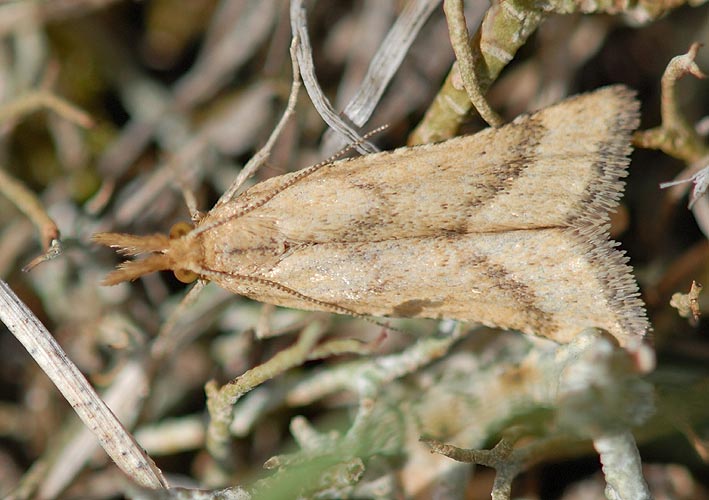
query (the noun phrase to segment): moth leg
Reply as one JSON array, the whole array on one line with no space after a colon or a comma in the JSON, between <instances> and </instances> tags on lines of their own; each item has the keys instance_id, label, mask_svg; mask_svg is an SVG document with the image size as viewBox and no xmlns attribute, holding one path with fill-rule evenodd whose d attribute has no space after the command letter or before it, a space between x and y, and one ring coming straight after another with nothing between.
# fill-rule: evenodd
<instances>
[{"instance_id":1,"label":"moth leg","mask_svg":"<svg viewBox=\"0 0 709 500\"><path fill-rule=\"evenodd\" d=\"M181 192L183 199L188 210L193 224L197 225L205 215L205 213L200 211L197 207L196 197L193 190L188 185L184 178L180 175L178 175L177 182Z\"/></svg>"}]
</instances>

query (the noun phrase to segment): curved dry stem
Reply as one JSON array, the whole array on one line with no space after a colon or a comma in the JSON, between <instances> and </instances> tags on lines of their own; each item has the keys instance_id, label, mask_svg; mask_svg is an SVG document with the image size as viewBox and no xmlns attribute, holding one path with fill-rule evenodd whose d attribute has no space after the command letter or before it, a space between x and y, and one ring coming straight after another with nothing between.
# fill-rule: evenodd
<instances>
[{"instance_id":1,"label":"curved dry stem","mask_svg":"<svg viewBox=\"0 0 709 500\"><path fill-rule=\"evenodd\" d=\"M469 38L464 11L464 5L462 0L444 0L444 9L449 29L449 34L457 61L457 68L470 101L483 119L490 125L494 127L501 126L505 121L492 109L484 96L484 92L479 83L475 70L475 64Z\"/></svg>"},{"instance_id":2,"label":"curved dry stem","mask_svg":"<svg viewBox=\"0 0 709 500\"><path fill-rule=\"evenodd\" d=\"M659 149L669 155L689 163L696 162L708 154L709 150L695 130L686 120L678 105L679 100L676 85L677 81L687 75L702 79L707 77L699 68L695 62L697 52L701 45L695 41L690 47L687 53L673 58L669 63L663 75L661 82L662 89L661 108L662 124L658 127L643 131L636 132L633 138L633 142L636 146L649 149Z\"/></svg>"}]
</instances>

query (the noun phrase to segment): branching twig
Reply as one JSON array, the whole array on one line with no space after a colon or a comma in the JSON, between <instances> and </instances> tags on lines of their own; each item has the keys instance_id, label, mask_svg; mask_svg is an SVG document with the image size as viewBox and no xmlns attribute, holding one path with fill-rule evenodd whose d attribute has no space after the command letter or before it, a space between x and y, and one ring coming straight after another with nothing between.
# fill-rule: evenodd
<instances>
[{"instance_id":1,"label":"branching twig","mask_svg":"<svg viewBox=\"0 0 709 500\"><path fill-rule=\"evenodd\" d=\"M0 167L0 191L22 212L33 222L40 234L43 247L45 252L35 258L24 267L22 271L29 271L40 263L58 257L62 252L59 229L56 224L47 213L37 195L30 190L20 181L16 179ZM0 123L5 123L17 120L28 114L45 107L53 111L66 120L86 128L93 126L93 121L87 113L63 99L49 92L41 90L29 93L3 105L0 109Z\"/></svg>"},{"instance_id":2,"label":"branching twig","mask_svg":"<svg viewBox=\"0 0 709 500\"><path fill-rule=\"evenodd\" d=\"M662 122L661 126L648 130L636 132L633 138L634 144L639 147L651 149L659 149L669 155L689 163L695 162L708 153L707 148L701 138L685 119L678 105L678 98L676 84L678 80L689 74L701 79L706 77L695 63L696 54L701 45L695 42L690 47L686 54L673 58L668 65L663 75L661 83L662 87L661 108Z\"/></svg>"},{"instance_id":3,"label":"branching twig","mask_svg":"<svg viewBox=\"0 0 709 500\"><path fill-rule=\"evenodd\" d=\"M678 310L679 315L685 318L692 318L693 322L695 326L701 315L701 312L699 306L699 296L704 286L693 280L690 289L688 293L677 293L673 294L669 304Z\"/></svg>"},{"instance_id":4,"label":"branching twig","mask_svg":"<svg viewBox=\"0 0 709 500\"><path fill-rule=\"evenodd\" d=\"M522 464L516 460L510 460L513 452L513 443L504 439L499 441L492 450L472 450L459 448L455 446L428 439L421 440L429 445L433 453L438 453L459 462L483 465L496 469L496 475L491 496L492 500L507 500L511 497L512 481L522 469Z\"/></svg>"},{"instance_id":5,"label":"branching twig","mask_svg":"<svg viewBox=\"0 0 709 500\"><path fill-rule=\"evenodd\" d=\"M248 371L238 378L219 388L215 381L208 382L205 388L207 395L207 405L210 417L210 422L207 433L207 448L211 455L221 463L228 461L229 457L229 428L233 406L241 397L260 384L293 367L301 364L305 361L323 332L319 323L313 322L304 329L296 343L291 347L280 352L268 361Z\"/></svg>"},{"instance_id":6,"label":"branching twig","mask_svg":"<svg viewBox=\"0 0 709 500\"><path fill-rule=\"evenodd\" d=\"M4 194L15 206L29 218L36 227L41 236L41 239L45 252L31 261L23 270L28 271L41 262L52 259L60 255L62 250L59 230L55 222L47 213L37 195L26 187L23 183L13 177L0 166L0 193Z\"/></svg>"},{"instance_id":7,"label":"branching twig","mask_svg":"<svg viewBox=\"0 0 709 500\"><path fill-rule=\"evenodd\" d=\"M84 128L88 128L92 127L94 123L90 115L74 105L63 99L47 91L41 90L26 94L15 99L3 105L0 109L0 123L5 123L9 121L16 120L41 108L47 108L53 111L66 120Z\"/></svg>"}]
</instances>

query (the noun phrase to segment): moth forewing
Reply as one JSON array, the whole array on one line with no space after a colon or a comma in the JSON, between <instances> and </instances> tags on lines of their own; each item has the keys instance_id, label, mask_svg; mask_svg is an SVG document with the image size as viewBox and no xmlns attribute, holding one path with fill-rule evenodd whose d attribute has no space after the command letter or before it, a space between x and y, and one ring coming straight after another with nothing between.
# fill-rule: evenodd
<instances>
[{"instance_id":1,"label":"moth forewing","mask_svg":"<svg viewBox=\"0 0 709 500\"><path fill-rule=\"evenodd\" d=\"M269 179L207 214L193 231L170 243L168 250L153 250L166 258L172 269L190 270L233 292L276 305L365 315L450 318L525 331L566 343L585 327L594 326L608 330L623 346L642 337L649 326L630 269L607 236L608 211L619 203L630 150L630 136L638 122L638 104L629 89L617 85L567 100L501 127L443 142L344 160ZM110 244L110 235L98 238L102 244Z\"/></svg>"}]
</instances>

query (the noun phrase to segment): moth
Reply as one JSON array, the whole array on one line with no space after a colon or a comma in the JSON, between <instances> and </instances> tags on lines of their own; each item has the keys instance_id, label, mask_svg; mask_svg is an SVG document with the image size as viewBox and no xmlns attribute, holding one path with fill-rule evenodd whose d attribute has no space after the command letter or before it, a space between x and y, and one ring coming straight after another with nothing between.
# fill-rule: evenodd
<instances>
[{"instance_id":1,"label":"moth","mask_svg":"<svg viewBox=\"0 0 709 500\"><path fill-rule=\"evenodd\" d=\"M566 343L585 327L599 327L611 333L622 346L639 341L649 327L627 257L608 239L609 215L622 194L629 161L631 132L638 126L639 105L632 90L612 85L518 118L504 126L434 144L411 147L327 163L265 180L208 213L193 229L179 224L170 236L100 233L93 240L127 255L149 254L145 258L121 263L102 283L111 285L159 270L172 270L183 282L199 277L251 299L287 307L364 316L448 318L516 330Z\"/></svg>"}]
</instances>

